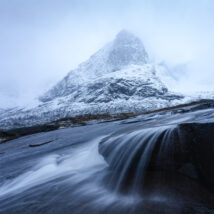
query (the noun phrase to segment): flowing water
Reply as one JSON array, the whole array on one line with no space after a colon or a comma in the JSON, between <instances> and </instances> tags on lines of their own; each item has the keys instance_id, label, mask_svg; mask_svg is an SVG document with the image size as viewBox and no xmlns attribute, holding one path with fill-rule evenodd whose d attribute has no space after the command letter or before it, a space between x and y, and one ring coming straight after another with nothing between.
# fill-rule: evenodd
<instances>
[{"instance_id":1,"label":"flowing water","mask_svg":"<svg viewBox=\"0 0 214 214\"><path fill-rule=\"evenodd\" d=\"M69 213L73 214L92 213L118 213L169 214L214 213L214 195L212 178L213 172L212 145L207 147L209 151L203 151L197 141L192 142L190 132L196 133L208 124L207 130L213 130L214 114L213 108L199 111L183 113L164 113L147 115L121 121L91 124L83 127L70 128L28 136L0 145L0 164L1 169L0 180L0 214L32 214L41 213L48 214ZM53 139L52 143L38 147L30 148L29 143L41 143ZM196 151L204 152L209 161L203 156L201 160ZM202 124L202 128L198 129L194 124ZM205 171L200 168L205 165L208 166ZM205 140L209 142L210 137Z\"/></svg>"}]
</instances>

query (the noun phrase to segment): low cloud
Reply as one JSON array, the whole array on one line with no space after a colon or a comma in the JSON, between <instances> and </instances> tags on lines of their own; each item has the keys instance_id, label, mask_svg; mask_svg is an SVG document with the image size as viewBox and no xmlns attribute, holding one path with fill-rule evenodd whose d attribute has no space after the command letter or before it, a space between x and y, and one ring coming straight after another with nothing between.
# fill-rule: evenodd
<instances>
[{"instance_id":1,"label":"low cloud","mask_svg":"<svg viewBox=\"0 0 214 214\"><path fill-rule=\"evenodd\" d=\"M167 1L149 0L122 0L114 1L84 0L64 0L60 1L54 0L38 1L14 0L9 1L3 0L0 3L0 20L1 32L0 43L1 44L0 55L1 60L0 67L0 92L1 96L0 103L0 107L3 107L6 99L5 97L16 97L16 99L27 102L41 94L57 82L80 63L88 58L106 43L112 40L120 30L125 28L137 34L142 40L150 54L150 58L157 62L164 61L172 68L182 64L186 64L188 69L184 74L182 71L180 77L178 74L178 84L174 90L182 91L214 90L214 62L213 58L214 42L214 31L213 27L214 13L214 4L212 0ZM178 72L176 69L171 72Z\"/></svg>"}]
</instances>

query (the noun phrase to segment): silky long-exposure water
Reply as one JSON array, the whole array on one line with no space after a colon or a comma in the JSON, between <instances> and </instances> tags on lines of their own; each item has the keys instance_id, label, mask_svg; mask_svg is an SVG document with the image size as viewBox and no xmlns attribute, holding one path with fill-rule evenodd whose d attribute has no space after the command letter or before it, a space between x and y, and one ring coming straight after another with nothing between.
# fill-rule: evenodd
<instances>
[{"instance_id":1,"label":"silky long-exposure water","mask_svg":"<svg viewBox=\"0 0 214 214\"><path fill-rule=\"evenodd\" d=\"M155 113L119 121L114 121L103 123L91 123L86 126L65 129L26 136L0 145L0 214L24 214L35 213L53 214L64 213L68 214L101 213L118 213L169 214L214 213L214 171L213 166L214 160L213 156L214 148L213 142L214 132L214 110L210 108L194 111L187 109L186 113L168 111L168 112ZM49 144L32 148L29 143L39 144L51 140Z\"/></svg>"}]
</instances>

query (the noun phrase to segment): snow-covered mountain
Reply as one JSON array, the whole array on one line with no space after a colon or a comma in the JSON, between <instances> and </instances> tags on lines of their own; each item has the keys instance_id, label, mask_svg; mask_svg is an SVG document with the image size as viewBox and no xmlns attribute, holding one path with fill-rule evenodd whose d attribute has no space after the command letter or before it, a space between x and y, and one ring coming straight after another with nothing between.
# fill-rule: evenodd
<instances>
[{"instance_id":1,"label":"snow-covered mountain","mask_svg":"<svg viewBox=\"0 0 214 214\"><path fill-rule=\"evenodd\" d=\"M105 46L96 53L90 57L90 59L83 63L79 65L77 69L73 70L61 81L53 88L40 98L43 101L47 101L52 100L57 97L65 96L75 92L81 86L96 79L102 78L106 74L114 76L119 71L124 68L130 65L145 65L148 61L148 55L140 39L135 36L127 31L123 30L117 35L115 40Z\"/></svg>"},{"instance_id":2,"label":"snow-covered mountain","mask_svg":"<svg viewBox=\"0 0 214 214\"><path fill-rule=\"evenodd\" d=\"M80 64L78 68L70 72L64 79L42 96L40 98L41 101L45 103L53 100L57 98L64 98L72 104L75 103L85 103L89 104L93 103L97 104L113 102L117 102L119 100L140 100L148 98L155 98L169 101L182 98L183 97L168 92L167 88L159 79L156 74L155 66L149 62L149 57L140 39L129 32L123 30L116 36L115 40L107 45L92 56L84 63Z\"/></svg>"},{"instance_id":3,"label":"snow-covered mountain","mask_svg":"<svg viewBox=\"0 0 214 214\"><path fill-rule=\"evenodd\" d=\"M114 41L109 43L92 56L85 62L79 65L77 69L73 70L62 80L55 86L40 97L40 104L32 108L18 108L7 110L0 118L0 125L6 127L15 127L38 124L69 116L74 116L86 114L120 113L125 112L137 112L156 109L181 103L184 97L178 94L170 92L157 75L156 66L149 61L149 57L140 39L129 32L122 30L116 37Z\"/></svg>"}]
</instances>

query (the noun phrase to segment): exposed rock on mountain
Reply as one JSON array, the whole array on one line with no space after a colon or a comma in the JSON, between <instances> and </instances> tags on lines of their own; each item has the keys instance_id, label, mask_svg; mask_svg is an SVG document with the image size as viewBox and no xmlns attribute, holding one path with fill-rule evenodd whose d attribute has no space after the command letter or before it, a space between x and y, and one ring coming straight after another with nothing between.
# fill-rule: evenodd
<instances>
[{"instance_id":1,"label":"exposed rock on mountain","mask_svg":"<svg viewBox=\"0 0 214 214\"><path fill-rule=\"evenodd\" d=\"M123 30L117 35L115 40L105 46L96 53L90 57L90 59L85 62L80 64L78 68L72 71L61 81L53 88L46 93L45 95L40 98L43 101L48 101L61 96L65 96L69 94L73 93L78 89L75 87L80 87L86 83L95 79L102 77L103 75L119 71L125 67L131 65L145 65L148 61L148 55L140 39L135 36L127 31ZM102 85L99 86L102 87Z\"/></svg>"},{"instance_id":2,"label":"exposed rock on mountain","mask_svg":"<svg viewBox=\"0 0 214 214\"><path fill-rule=\"evenodd\" d=\"M174 105L181 102L184 97L168 91L167 87L163 84L156 74L155 65L149 63L149 57L140 39L127 31L123 30L116 37L114 41L109 43L92 56L85 62L79 65L77 69L73 70L62 80L55 86L40 97L41 104L32 109L14 109L6 112L4 118L0 118L0 124L12 127L17 123L16 127L24 126L30 124L34 125L58 119L63 117L90 114L100 114L107 113L111 114L125 112L136 112L155 109Z\"/></svg>"},{"instance_id":3,"label":"exposed rock on mountain","mask_svg":"<svg viewBox=\"0 0 214 214\"><path fill-rule=\"evenodd\" d=\"M132 99L141 100L149 97L153 97L168 100L172 100L182 98L181 96L172 95L156 75L155 67L151 64L148 63L148 55L140 39L134 35L124 30L117 35L115 40L107 45L96 53L87 61L79 65L77 69L72 71L61 81L44 95L40 99L41 101L46 102L54 99L58 97L66 97L70 102L99 103L106 103L120 99L127 100Z\"/></svg>"}]
</instances>

